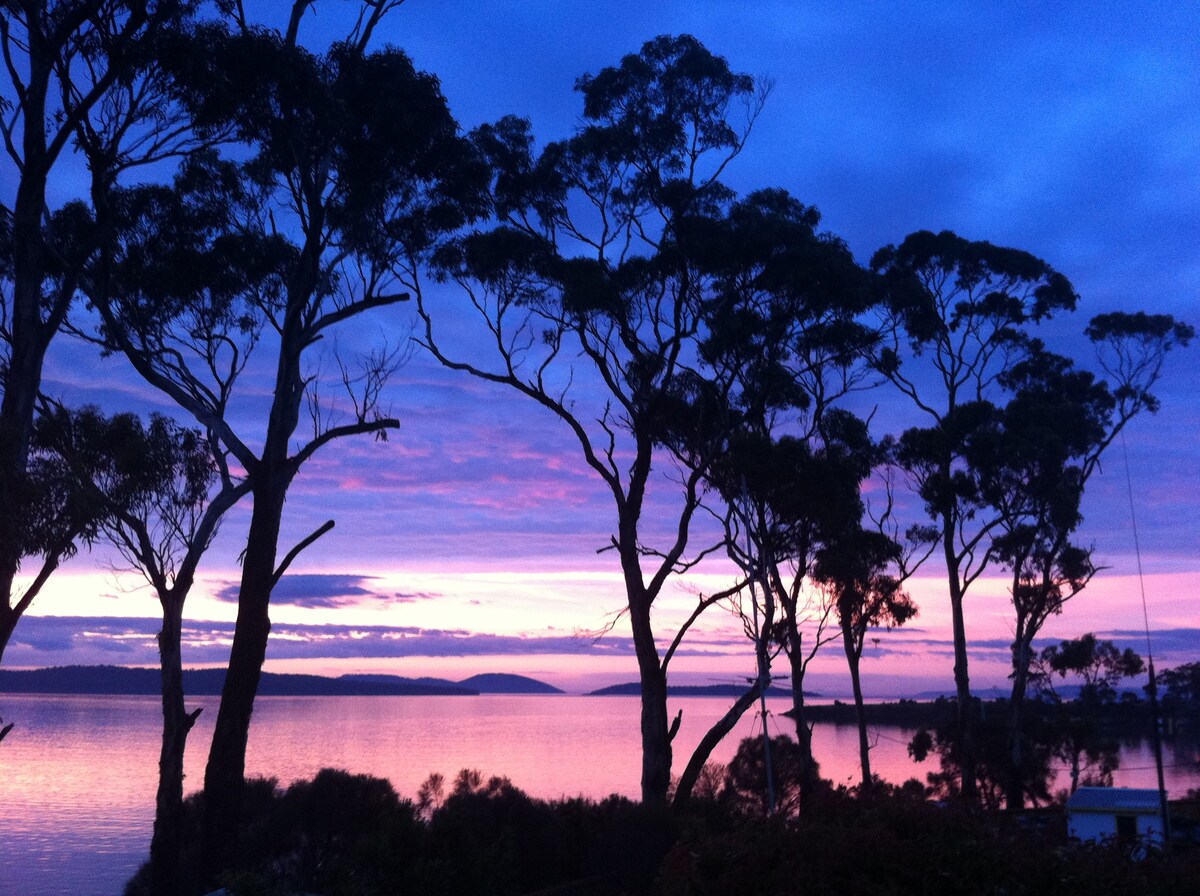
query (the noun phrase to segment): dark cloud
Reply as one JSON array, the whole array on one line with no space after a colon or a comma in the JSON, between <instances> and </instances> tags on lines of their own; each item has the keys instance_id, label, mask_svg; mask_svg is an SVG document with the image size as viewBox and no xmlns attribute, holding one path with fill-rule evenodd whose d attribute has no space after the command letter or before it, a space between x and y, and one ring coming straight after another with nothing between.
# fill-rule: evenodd
<instances>
[{"instance_id":1,"label":"dark cloud","mask_svg":"<svg viewBox=\"0 0 1200 896\"><path fill-rule=\"evenodd\" d=\"M593 656L634 655L631 639L612 636L599 640L571 635L507 635L473 632L456 628L426 628L404 626L310 625L275 623L267 655L273 659L326 659L348 657L452 657L501 655L589 655ZM159 621L147 618L67 617L26 617L18 629L5 660L13 666L114 661L114 654L122 655L121 663L154 664ZM188 665L225 662L234 626L229 622L193 621L185 624L183 654Z\"/></svg>"},{"instance_id":2,"label":"dark cloud","mask_svg":"<svg viewBox=\"0 0 1200 896\"><path fill-rule=\"evenodd\" d=\"M950 638L937 636L923 631L898 629L879 635L878 644L869 639L863 655L876 658L886 656L953 656L953 643ZM1150 635L1155 654L1167 666L1188 662L1200 653L1200 628L1179 628L1173 629L1151 630ZM972 640L969 644L970 655L975 660L1011 661L1011 638L987 638ZM1133 629L1096 630L1097 638L1112 640L1120 649L1129 648L1140 654L1145 655L1145 631ZM1062 638L1037 638L1032 645L1035 653L1048 646L1061 644Z\"/></svg>"},{"instance_id":3,"label":"dark cloud","mask_svg":"<svg viewBox=\"0 0 1200 896\"><path fill-rule=\"evenodd\" d=\"M555 655L583 657L634 657L631 639L610 635L597 640L588 635L551 633L512 635L470 631L459 628L425 628L414 626L311 625L275 623L267 653L270 660L301 659L317 661L341 658L457 657ZM6 663L14 667L84 664L154 665L157 661L156 637L160 621L151 618L70 617L25 617L6 653ZM888 632L864 651L866 657L916 658L949 662L954 650L950 640L917 629ZM231 622L193 621L185 624L183 654L187 665L210 665L226 663L234 626ZM1200 652L1200 628L1178 628L1150 632L1161 669L1193 660ZM737 635L705 634L679 649L677 656L718 657L746 652L746 641ZM1010 653L1007 639L983 639L970 645L973 660L1007 664ZM1123 630L1097 631L1097 635L1143 652L1145 632ZM1058 642L1054 639L1041 639L1036 647Z\"/></svg>"},{"instance_id":4,"label":"dark cloud","mask_svg":"<svg viewBox=\"0 0 1200 896\"><path fill-rule=\"evenodd\" d=\"M128 654L148 652L152 661L157 655L156 636L161 626L159 620L142 618L82 617L35 617L25 616L16 630L6 655L6 661L13 665L29 664L13 657L66 653L82 648L86 648L108 654Z\"/></svg>"},{"instance_id":5,"label":"dark cloud","mask_svg":"<svg viewBox=\"0 0 1200 896\"><path fill-rule=\"evenodd\" d=\"M271 593L273 603L310 608L334 609L359 603L364 599L383 599L382 595L367 588L362 584L372 582L375 577L347 574L293 574L282 577ZM217 599L228 602L237 602L240 585L231 583L215 593Z\"/></svg>"},{"instance_id":6,"label":"dark cloud","mask_svg":"<svg viewBox=\"0 0 1200 896\"><path fill-rule=\"evenodd\" d=\"M1160 656L1189 655L1193 658L1200 656L1200 628L1177 628L1173 629L1151 630L1149 634L1152 648L1155 654ZM1096 633L1098 637L1112 640L1124 647L1131 647L1139 653L1145 653L1147 633L1143 630L1131 629L1115 629Z\"/></svg>"}]
</instances>

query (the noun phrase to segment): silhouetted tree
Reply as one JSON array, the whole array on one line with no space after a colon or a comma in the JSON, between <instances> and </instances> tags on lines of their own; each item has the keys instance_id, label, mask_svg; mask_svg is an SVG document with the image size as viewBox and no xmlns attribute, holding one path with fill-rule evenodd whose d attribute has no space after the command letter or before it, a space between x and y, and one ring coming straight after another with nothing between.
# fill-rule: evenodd
<instances>
[{"instance_id":1,"label":"silhouetted tree","mask_svg":"<svg viewBox=\"0 0 1200 896\"><path fill-rule=\"evenodd\" d=\"M724 301L714 304L702 352L710 375L728 386L738 426L706 478L725 503L726 550L751 585L749 610L741 614L759 656L760 678L767 682L771 641L783 648L789 662L795 724L804 767L812 770L811 734L804 710L804 675L817 650L832 636L826 625L832 607L807 582L814 553L832 532L855 524L863 509L856 486L870 468L871 447L864 425L833 405L861 385L867 372L863 360L876 335L857 320L872 300L869 277L854 261L845 244L828 233L818 233L819 215L780 190L761 190L734 206L727 226L717 229L702 255L715 275ZM815 773L800 776L809 791L816 783Z\"/></svg>"},{"instance_id":2,"label":"silhouetted tree","mask_svg":"<svg viewBox=\"0 0 1200 896\"><path fill-rule=\"evenodd\" d=\"M48 186L78 146L88 144L97 158L91 177L111 182L135 166L152 162L177 149L181 142L153 84L153 46L163 31L178 22L192 4L184 2L116 2L112 0L16 0L6 3L0 18L0 41L12 90L4 102L0 129L8 162L4 205L0 205L0 495L0 659L18 621L82 533L64 522L46 527L46 516L54 504L31 476L31 452L45 357L75 298L80 278L109 222L91 214L83 202L73 201L56 210L49 205ZM23 561L36 558L38 565L29 583L20 592L14 583Z\"/></svg>"},{"instance_id":3,"label":"silhouetted tree","mask_svg":"<svg viewBox=\"0 0 1200 896\"><path fill-rule=\"evenodd\" d=\"M1012 769L1008 745L1008 719L1003 713L986 712L976 720L977 747L976 764L976 801L988 810L997 811L1004 807ZM947 716L929 729L920 729L910 742L908 752L915 761L923 762L933 755L938 759L938 769L926 774L929 795L948 800L961 799L962 772L958 759L956 719L950 707L946 707ZM1042 725L1040 715L1031 714L1033 720L1040 723L1030 729L1027 745L1022 754L1022 789L1034 806L1052 801L1050 786L1054 774L1052 764L1055 758L1056 730L1051 724Z\"/></svg>"},{"instance_id":4,"label":"silhouetted tree","mask_svg":"<svg viewBox=\"0 0 1200 896\"><path fill-rule=\"evenodd\" d=\"M1158 378L1166 352L1190 340L1191 330L1166 317L1113 314L1097 318L1088 331L1104 348L1137 362L1121 368L1100 357L1114 381L1110 384L1074 367L1069 360L1039 349L1001 375L1001 384L1012 396L991 425L972 437L968 461L979 470L983 500L1000 521L990 549L997 562L1011 572L1010 595L1015 614L1010 730L1013 772L1008 800L1009 808L1021 808L1022 716L1033 653L1032 643L1046 622L1086 586L1096 571L1089 550L1072 542L1072 535L1082 520L1080 508L1085 486L1098 467L1102 454L1138 412L1157 409L1157 400L1149 391Z\"/></svg>"},{"instance_id":5,"label":"silhouetted tree","mask_svg":"<svg viewBox=\"0 0 1200 896\"><path fill-rule=\"evenodd\" d=\"M1145 662L1131 649L1120 650L1112 641L1098 639L1089 632L1079 638L1046 647L1039 656L1038 685L1057 711L1054 715L1053 741L1055 754L1068 765L1071 781L1070 792L1074 793L1080 784L1112 786L1112 773L1119 767L1119 743L1105 732L1100 716L1102 711L1117 701L1117 685L1124 679L1141 675L1145 670ZM1078 681L1078 694L1074 700L1066 700L1059 696L1054 686L1054 678Z\"/></svg>"},{"instance_id":6,"label":"silhouetted tree","mask_svg":"<svg viewBox=\"0 0 1200 896\"><path fill-rule=\"evenodd\" d=\"M444 365L515 390L551 412L577 437L587 465L611 493L617 517L611 543L621 567L641 686L642 796L649 803L667 799L675 729L667 712L667 668L689 621L663 652L652 624L652 609L671 576L692 568L714 545L687 555L705 471L730 426L724 383L699 374L698 346L712 304L722 299L698 249L713 244L713 232L727 226L731 195L718 179L728 162L740 152L763 97L751 79L732 71L691 37L659 37L614 67L577 80L584 102L584 122L572 138L548 145L535 159L527 123L510 118L478 131L475 138L496 168L492 205L499 226L466 239L440 257L445 276L458 282L479 317L487 346L452 347L435 327L436 311L421 301L426 345ZM662 548L644 544L643 522L652 511L672 530ZM677 479L664 490L655 470L663 463L677 468ZM716 596L702 599L693 620ZM738 701L742 711L754 698Z\"/></svg>"},{"instance_id":7,"label":"silhouetted tree","mask_svg":"<svg viewBox=\"0 0 1200 896\"><path fill-rule=\"evenodd\" d=\"M339 407L320 394L321 380L311 369L314 347L344 322L405 300L419 289L418 265L439 237L467 220L483 182L483 170L458 132L434 77L418 72L399 50L367 51L375 26L394 3L364 2L352 34L319 55L299 45L300 21L312 3L298 0L284 35L249 25L243 18L206 25L180 37L169 59L177 96L202 134L232 135L244 163L194 155L183 168L172 192L118 191L107 200L126 211L124 226L97 267L90 295L103 319L106 339L129 358L139 372L195 418L214 445L243 471L252 505L231 655L205 777L205 837L211 872L222 863L223 836L236 819L250 719L270 629L270 591L299 552L333 524L326 523L280 558L278 545L286 491L304 462L333 440L357 434L382 435L399 424L380 410L381 389L400 358L387 346L364 357L359 374L338 359L347 396ZM271 395L257 434L237 432L227 410L250 352L273 349ZM305 406L312 425L308 437L293 445Z\"/></svg>"},{"instance_id":8,"label":"silhouetted tree","mask_svg":"<svg viewBox=\"0 0 1200 896\"><path fill-rule=\"evenodd\" d=\"M884 284L886 341L877 361L879 369L930 420L931 426L910 428L900 438L898 459L913 479L932 521L939 529L952 615L962 796L975 798L974 752L964 599L970 587L987 566L991 535L999 524L996 514L986 509L977 475L964 455L971 435L992 422L998 377L1026 356L1035 344L1027 328L1061 310L1073 310L1078 298L1066 278L1029 253L964 239L950 232L935 234L923 230L877 252L871 263Z\"/></svg>"},{"instance_id":9,"label":"silhouetted tree","mask_svg":"<svg viewBox=\"0 0 1200 896\"><path fill-rule=\"evenodd\" d=\"M86 501L94 518L93 537L105 536L154 590L162 607L163 623L158 639L162 676L163 728L154 834L151 846L152 879L155 893L175 893L179 889L178 866L182 819L184 746L198 712L185 712L181 652L182 611L199 560L215 532L219 518L245 490L225 477L220 491L210 497L210 487L217 474L207 442L197 433L156 414L147 426L130 413L108 418L92 407L73 412L58 408L41 416L36 441L49 453L63 480L73 483L66 492Z\"/></svg>"},{"instance_id":10,"label":"silhouetted tree","mask_svg":"<svg viewBox=\"0 0 1200 896\"><path fill-rule=\"evenodd\" d=\"M902 586L909 572L903 563L903 551L898 543L879 530L856 529L840 535L820 551L814 573L816 579L826 585L831 592L851 677L858 729L863 792L870 792L874 782L870 764L870 750L860 672L860 664L868 633L873 629L899 627L917 615L917 607Z\"/></svg>"},{"instance_id":11,"label":"silhouetted tree","mask_svg":"<svg viewBox=\"0 0 1200 896\"><path fill-rule=\"evenodd\" d=\"M804 778L811 774L808 766L812 761L798 743L785 735L770 738L771 772L774 780L768 785L768 771L760 738L746 738L741 741L737 751L725 770L725 778L716 798L747 814L767 815L768 805L767 795L769 787L776 795L774 813L786 817L794 817L799 814L805 798L811 790L803 784Z\"/></svg>"},{"instance_id":12,"label":"silhouetted tree","mask_svg":"<svg viewBox=\"0 0 1200 896\"><path fill-rule=\"evenodd\" d=\"M1195 713L1200 709L1200 662L1191 662L1169 669L1163 670L1157 677L1163 688L1162 705L1165 712L1178 714Z\"/></svg>"},{"instance_id":13,"label":"silhouetted tree","mask_svg":"<svg viewBox=\"0 0 1200 896\"><path fill-rule=\"evenodd\" d=\"M157 638L160 661L163 722L154 826L150 849L150 879L153 893L163 895L181 892L180 856L184 835L184 756L187 738L201 710L186 711L183 683L182 638L183 610L201 559L215 535L221 518L248 490L249 480L234 481L225 462L218 464L212 455L210 443L200 434L156 415L146 429L135 425L136 435L125 453L112 459L120 469L150 471L158 486L121 505L113 505L101 529L130 566L152 587L161 607L162 627Z\"/></svg>"},{"instance_id":14,"label":"silhouetted tree","mask_svg":"<svg viewBox=\"0 0 1200 896\"><path fill-rule=\"evenodd\" d=\"M738 438L717 471L731 509L727 517L728 549L731 558L759 588L759 597L765 602L762 624L771 628L766 634L783 648L788 660L797 748L801 757L799 782L805 793L811 792L818 782L811 744L811 725L805 713L804 682L808 667L822 646L838 635L833 625L835 605L828 591L815 586L811 578L816 558L822 547L857 525L863 509L857 486L872 464L865 424L843 411L827 411L821 424L824 434L814 431L803 439L786 435L773 442L767 434Z\"/></svg>"}]
</instances>

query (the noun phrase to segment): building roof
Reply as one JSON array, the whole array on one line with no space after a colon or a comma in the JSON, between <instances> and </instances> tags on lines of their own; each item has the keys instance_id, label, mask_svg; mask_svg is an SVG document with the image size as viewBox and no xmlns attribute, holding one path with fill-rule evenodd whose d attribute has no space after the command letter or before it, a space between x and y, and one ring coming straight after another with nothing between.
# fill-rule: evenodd
<instances>
[{"instance_id":1,"label":"building roof","mask_svg":"<svg viewBox=\"0 0 1200 896\"><path fill-rule=\"evenodd\" d=\"M1067 800L1067 808L1069 812L1156 814L1160 811L1160 800L1159 791L1154 789L1145 789L1102 787L1081 787Z\"/></svg>"}]
</instances>

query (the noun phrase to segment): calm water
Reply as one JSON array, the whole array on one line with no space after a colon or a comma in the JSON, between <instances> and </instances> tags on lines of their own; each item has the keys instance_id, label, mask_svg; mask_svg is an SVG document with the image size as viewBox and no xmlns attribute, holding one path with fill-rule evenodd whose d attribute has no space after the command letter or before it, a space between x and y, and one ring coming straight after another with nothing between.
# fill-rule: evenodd
<instances>
[{"instance_id":1,"label":"calm water","mask_svg":"<svg viewBox=\"0 0 1200 896\"><path fill-rule=\"evenodd\" d=\"M509 776L517 786L538 797L637 795L640 775L636 697L498 696L474 697L263 698L257 702L247 761L249 774L274 777L285 784L329 766L389 778L401 794L411 797L431 771L451 777L462 767ZM146 855L152 823L160 719L158 699L151 697L3 696L3 715L19 725L0 747L0 895L13 896L52 894L114 896ZM857 778L857 731L851 726L817 725L814 747L825 777L850 783ZM933 766L912 765L904 749L912 731L883 727L874 733L873 764L880 775L895 782L923 774ZM685 714L676 743L677 767L727 705L720 699L690 698L671 702ZM186 764L188 790L199 785L216 711L216 698L200 698L205 710L190 738ZM1116 785L1155 787L1152 754L1146 744L1127 745ZM1168 788L1175 797L1200 784L1200 772L1183 757L1168 756ZM749 716L713 757L727 762L740 738L761 732L761 721ZM786 718L773 716L767 721L772 734L794 731ZM779 701L771 709L781 713L787 704Z\"/></svg>"}]
</instances>

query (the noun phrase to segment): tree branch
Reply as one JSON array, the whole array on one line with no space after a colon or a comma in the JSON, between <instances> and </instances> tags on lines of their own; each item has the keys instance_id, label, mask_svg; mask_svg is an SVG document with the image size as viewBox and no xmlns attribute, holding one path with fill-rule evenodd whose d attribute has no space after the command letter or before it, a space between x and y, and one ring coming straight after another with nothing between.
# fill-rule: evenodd
<instances>
[{"instance_id":1,"label":"tree branch","mask_svg":"<svg viewBox=\"0 0 1200 896\"><path fill-rule=\"evenodd\" d=\"M334 528L335 524L334 520L329 520L292 548L284 558L273 574L271 586L273 590L286 570L301 552L325 534Z\"/></svg>"}]
</instances>

